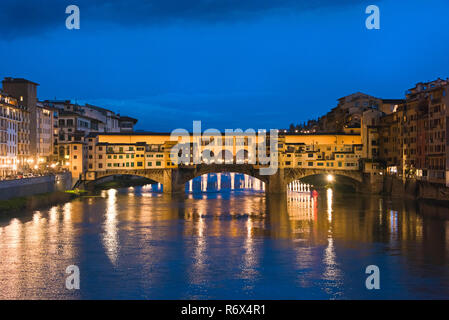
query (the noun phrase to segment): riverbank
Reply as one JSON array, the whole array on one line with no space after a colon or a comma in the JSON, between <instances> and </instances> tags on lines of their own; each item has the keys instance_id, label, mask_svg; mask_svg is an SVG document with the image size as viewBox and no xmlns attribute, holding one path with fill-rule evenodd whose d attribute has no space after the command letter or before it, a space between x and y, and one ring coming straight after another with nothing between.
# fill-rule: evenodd
<instances>
[{"instance_id":1,"label":"riverbank","mask_svg":"<svg viewBox=\"0 0 449 320\"><path fill-rule=\"evenodd\" d=\"M58 191L47 193L38 194L30 196L24 197L17 197L6 200L0 200L0 214L2 214L27 210L37 210L43 208L49 207L55 205L65 203L74 199L84 194L86 191L78 190L71 190L69 191Z\"/></svg>"}]
</instances>

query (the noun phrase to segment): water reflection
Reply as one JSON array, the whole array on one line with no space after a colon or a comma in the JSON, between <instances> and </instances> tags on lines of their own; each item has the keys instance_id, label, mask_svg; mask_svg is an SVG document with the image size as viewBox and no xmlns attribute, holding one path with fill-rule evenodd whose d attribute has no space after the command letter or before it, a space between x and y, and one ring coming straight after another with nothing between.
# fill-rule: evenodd
<instances>
[{"instance_id":1,"label":"water reflection","mask_svg":"<svg viewBox=\"0 0 449 320\"><path fill-rule=\"evenodd\" d=\"M107 200L107 204L105 217L103 242L108 256L112 264L116 265L117 261L118 252L119 246L117 227L118 222L117 219L117 211L116 207L117 195L117 190L113 189L109 189L107 193L108 195ZM134 189L130 191L128 188L129 193L133 194Z\"/></svg>"},{"instance_id":2,"label":"water reflection","mask_svg":"<svg viewBox=\"0 0 449 320\"><path fill-rule=\"evenodd\" d=\"M341 194L331 189L314 192L293 191L281 196L266 196L260 190L262 183L232 174L209 177L206 192L201 194L202 186L192 182L193 192L178 197L158 193L157 185L104 191L100 197L81 199L45 210L26 213L16 218L2 217L0 223L0 298L189 298L244 299L357 298L449 298L449 221L442 209L433 205L368 196ZM378 265L382 271L382 292L375 296L364 288L364 269L371 264ZM82 273L81 289L77 294L64 290L64 269L71 264L79 265ZM229 190L232 184L242 189Z\"/></svg>"},{"instance_id":3,"label":"water reflection","mask_svg":"<svg viewBox=\"0 0 449 320\"><path fill-rule=\"evenodd\" d=\"M332 222L332 206L333 196L333 192L331 188L328 188L327 191L327 211L328 221L331 222Z\"/></svg>"}]
</instances>

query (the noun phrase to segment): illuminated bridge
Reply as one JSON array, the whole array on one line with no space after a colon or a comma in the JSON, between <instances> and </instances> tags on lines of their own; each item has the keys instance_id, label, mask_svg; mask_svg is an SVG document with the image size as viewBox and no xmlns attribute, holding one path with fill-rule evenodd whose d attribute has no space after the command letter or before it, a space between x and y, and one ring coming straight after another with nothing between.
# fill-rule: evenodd
<instances>
[{"instance_id":1,"label":"illuminated bridge","mask_svg":"<svg viewBox=\"0 0 449 320\"><path fill-rule=\"evenodd\" d=\"M190 136L187 144L173 138L170 134L154 133L115 134L105 133L88 136L88 145L72 143L71 157L72 175L78 181L75 187L87 187L97 181L110 176L126 175L143 177L162 184L164 193L173 193L184 192L186 183L199 176L211 173L239 173L254 177L263 182L267 193L284 193L291 182L308 177L320 175L330 175L341 178L352 184L357 191L375 191L379 188L378 183L379 179L372 167L367 166L363 154L360 135L354 134L338 134L281 135L274 141L264 136L262 141L267 141L265 153L271 161L263 162L258 152L261 136L249 137L243 134L228 135L218 139L212 135L195 142ZM187 152L173 153L175 146L187 146ZM195 147L198 151L199 158L195 159ZM252 149L251 143L257 144L256 148ZM272 168L270 174L263 171ZM178 160L184 156L184 163Z\"/></svg>"}]
</instances>

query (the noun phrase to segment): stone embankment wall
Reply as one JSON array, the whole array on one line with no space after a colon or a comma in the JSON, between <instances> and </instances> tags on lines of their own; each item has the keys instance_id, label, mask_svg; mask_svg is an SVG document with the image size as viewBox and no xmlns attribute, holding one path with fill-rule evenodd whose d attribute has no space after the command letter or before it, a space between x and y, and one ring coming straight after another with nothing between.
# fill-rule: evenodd
<instances>
[{"instance_id":1,"label":"stone embankment wall","mask_svg":"<svg viewBox=\"0 0 449 320\"><path fill-rule=\"evenodd\" d=\"M412 179L408 179L404 182L400 178L393 176L385 176L383 183L383 193L388 194L393 196L404 197L414 199L423 199L432 200L449 201L449 188L441 184L430 183L425 181L420 181Z\"/></svg>"},{"instance_id":2,"label":"stone embankment wall","mask_svg":"<svg viewBox=\"0 0 449 320\"><path fill-rule=\"evenodd\" d=\"M17 197L25 197L37 194L48 193L58 191L63 191L71 189L72 183L72 178L70 172L63 173L49 176L36 177L16 180L0 181L0 200L5 200Z\"/></svg>"}]
</instances>

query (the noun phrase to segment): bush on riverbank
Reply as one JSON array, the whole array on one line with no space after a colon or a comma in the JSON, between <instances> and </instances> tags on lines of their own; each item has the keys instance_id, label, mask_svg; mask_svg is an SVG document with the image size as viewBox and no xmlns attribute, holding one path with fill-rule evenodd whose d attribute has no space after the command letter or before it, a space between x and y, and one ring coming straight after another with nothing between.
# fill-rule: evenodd
<instances>
[{"instance_id":1,"label":"bush on riverbank","mask_svg":"<svg viewBox=\"0 0 449 320\"><path fill-rule=\"evenodd\" d=\"M43 207L47 207L52 206L58 204L67 202L78 196L76 193L70 192L62 192L58 191L58 192L47 193L39 194L27 197L19 197L7 200L0 200L0 213L15 211L30 210L35 210Z\"/></svg>"}]
</instances>

